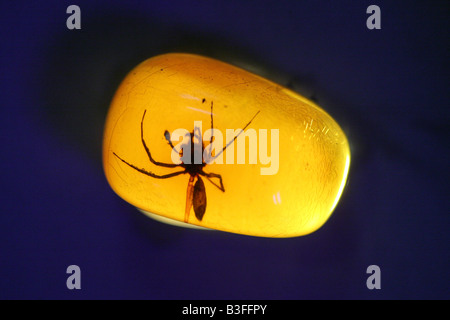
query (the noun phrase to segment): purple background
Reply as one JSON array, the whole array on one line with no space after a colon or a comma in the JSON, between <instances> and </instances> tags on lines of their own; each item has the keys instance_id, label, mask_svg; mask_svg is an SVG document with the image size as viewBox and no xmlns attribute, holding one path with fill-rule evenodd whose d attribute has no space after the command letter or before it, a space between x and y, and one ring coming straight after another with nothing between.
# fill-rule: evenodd
<instances>
[{"instance_id":1,"label":"purple background","mask_svg":"<svg viewBox=\"0 0 450 320\"><path fill-rule=\"evenodd\" d=\"M4 1L0 4L1 87L0 104L0 153L2 170L0 181L0 299L68 299L136 298L141 299L292 299L333 298L394 299L449 298L449 102L449 1L270 1L234 1L226 0L192 4L178 1ZM313 98L336 118L348 135L352 145L352 163L349 182L342 199L330 220L318 231L308 236L288 239L264 239L217 232L202 232L168 226L144 217L113 193L104 177L101 164L101 142L104 119L109 102L119 82L131 68L144 59L168 51L197 52L226 60L237 58L267 68L268 76ZM73 263L81 267L82 290L69 291L66 287L66 268ZM82 30L66 29L66 9L72 3L81 7ZM382 29L371 31L366 28L366 8L372 4L380 5ZM381 290L368 290L366 268L373 263L381 267Z\"/></svg>"}]
</instances>

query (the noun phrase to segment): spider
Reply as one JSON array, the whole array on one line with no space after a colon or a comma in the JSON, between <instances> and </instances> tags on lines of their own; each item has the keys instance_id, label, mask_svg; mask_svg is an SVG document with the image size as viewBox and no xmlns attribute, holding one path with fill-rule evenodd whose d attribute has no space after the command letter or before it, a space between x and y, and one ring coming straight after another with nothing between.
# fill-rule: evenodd
<instances>
[{"instance_id":1,"label":"spider","mask_svg":"<svg viewBox=\"0 0 450 320\"><path fill-rule=\"evenodd\" d=\"M202 163L198 164L194 163L194 144L195 146L194 138L197 137L197 141L201 141L198 138L201 132L195 133L201 129L194 127L194 131L190 133L191 164L181 162L180 164L158 162L153 158L149 149L144 139L144 131L143 124L147 109L144 111L141 122L141 141L150 161L155 165L168 168L173 168L180 167L184 170L162 175L158 175L143 168L139 168L123 159L113 151L113 153L117 158L135 170L148 176L159 179L165 179L177 176L183 174L190 174L186 194L186 201L184 222L188 222L191 209L193 206L195 215L198 221L202 221L206 210L207 201L205 187L204 183L200 176L204 177L212 183L216 187L223 192L225 192L221 175L214 173L206 173L203 169L207 164L202 156ZM214 155L213 160L226 150L226 148L234 142L237 138L251 123L260 111L258 111L239 133L224 146L218 153ZM164 136L171 148L176 149L170 139L170 133L165 129ZM213 140L213 102L211 102L211 133L210 144ZM215 178L219 179L220 186L210 179ZM202 155L205 148L203 142L201 147ZM194 185L195 178L197 180ZM182 156L182 149L180 155Z\"/></svg>"}]
</instances>

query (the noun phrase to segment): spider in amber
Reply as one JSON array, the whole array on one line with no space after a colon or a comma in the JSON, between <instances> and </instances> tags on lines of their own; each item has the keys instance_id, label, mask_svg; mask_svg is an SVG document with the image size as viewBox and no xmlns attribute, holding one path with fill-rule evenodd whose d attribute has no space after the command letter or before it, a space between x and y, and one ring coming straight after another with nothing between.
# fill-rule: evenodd
<instances>
[{"instance_id":1,"label":"spider in amber","mask_svg":"<svg viewBox=\"0 0 450 320\"><path fill-rule=\"evenodd\" d=\"M207 163L203 155L201 163L195 163L194 158L195 150L199 149L194 147L196 143L201 143L201 146L202 156L205 148L204 142L194 142L201 141L201 133L199 127L194 127L194 131L189 133L189 140L191 153L190 155L191 163L184 163L182 160L180 164L170 163L165 163L157 161L153 158L144 138L144 121L147 110L144 110L141 122L141 141L150 161L157 166L169 168L175 168L179 167L184 170L162 175L158 175L145 169L135 166L122 158L114 152L113 153L117 158L135 170L150 177L160 179L165 179L177 176L183 174L189 174L189 179L186 194L186 201L184 222L188 222L191 209L193 207L196 218L201 222L206 211L207 201L205 186L201 176L205 177L208 180L216 187L223 192L225 192L221 175L214 173L208 173L203 170ZM218 153L214 155L213 159L217 157L226 150L226 148L234 142L237 138L251 123L260 111L258 111L239 133L224 146ZM211 102L211 133L210 144L212 144L214 135L213 132L214 128L213 123L213 102ZM163 134L171 149L176 150L170 138L170 133L166 130ZM219 184L215 183L211 178L215 178L219 179ZM195 178L196 180L194 185Z\"/></svg>"}]
</instances>

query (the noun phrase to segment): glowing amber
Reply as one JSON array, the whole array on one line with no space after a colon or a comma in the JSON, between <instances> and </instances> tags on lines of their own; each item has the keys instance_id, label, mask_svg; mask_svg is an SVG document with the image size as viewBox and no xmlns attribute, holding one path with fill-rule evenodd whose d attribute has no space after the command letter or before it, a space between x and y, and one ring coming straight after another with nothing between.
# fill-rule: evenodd
<instances>
[{"instance_id":1,"label":"glowing amber","mask_svg":"<svg viewBox=\"0 0 450 320\"><path fill-rule=\"evenodd\" d=\"M221 175L224 191L220 190L220 180L216 177L199 176L204 183L203 193L197 177L192 179L197 191L193 198L206 195L206 209L200 221L191 207L189 211L188 224L231 232L264 237L288 237L304 235L317 230L329 218L343 191L350 165L350 152L345 134L334 120L314 103L292 91L246 71L209 58L187 54L165 54L146 60L130 72L116 92L108 114L104 132L103 161L106 177L114 191L125 200L143 211L183 222L186 218L187 189L191 175L187 173L164 179L155 178L140 172L138 168L159 176L184 170L180 167L172 168L158 166L151 162L141 139L141 133L154 161L173 164L172 156L181 154L172 151L167 135L180 128L192 133L201 120L202 133L211 128L211 108L213 103L213 132L223 133L223 141L216 135L214 142L224 146L230 141L226 136L227 129L242 129L249 123L245 131L222 152L223 163L206 164L203 172ZM206 148L211 142L204 136L203 144ZM181 139L173 142L174 148L181 143ZM221 146L212 155L220 154Z\"/></svg>"}]
</instances>

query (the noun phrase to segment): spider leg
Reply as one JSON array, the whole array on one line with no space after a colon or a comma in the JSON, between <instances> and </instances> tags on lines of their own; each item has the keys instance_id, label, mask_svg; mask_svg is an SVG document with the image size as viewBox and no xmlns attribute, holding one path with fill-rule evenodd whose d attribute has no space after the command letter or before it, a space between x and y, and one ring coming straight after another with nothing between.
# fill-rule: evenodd
<instances>
[{"instance_id":1,"label":"spider leg","mask_svg":"<svg viewBox=\"0 0 450 320\"><path fill-rule=\"evenodd\" d=\"M129 163L125 160L120 157L115 153L113 152L114 155L120 160L129 166L137 171L149 176L154 177L152 178L164 179L176 176L182 174L186 173L186 171L180 171L164 175L157 175L153 173L137 167L136 166Z\"/></svg>"},{"instance_id":2,"label":"spider leg","mask_svg":"<svg viewBox=\"0 0 450 320\"><path fill-rule=\"evenodd\" d=\"M152 163L159 166L173 168L179 166L178 164L169 164L156 161L152 158L150 151L145 142L143 135L143 124L146 112L146 110L145 109L141 122L141 140L145 150L149 158Z\"/></svg>"},{"instance_id":3,"label":"spider leg","mask_svg":"<svg viewBox=\"0 0 450 320\"><path fill-rule=\"evenodd\" d=\"M215 186L223 192L225 192L225 190L223 184L221 175L213 173L206 173L202 171L201 173L200 171L200 175L204 176ZM220 182L220 186L218 185L213 181L209 178L218 178Z\"/></svg>"},{"instance_id":4,"label":"spider leg","mask_svg":"<svg viewBox=\"0 0 450 320\"><path fill-rule=\"evenodd\" d=\"M213 157L213 161L215 159L226 150L226 148L234 142L240 134L242 134L244 131L251 123L254 119L260 112L259 110L253 117L244 127L235 137L226 144L224 148Z\"/></svg>"},{"instance_id":5,"label":"spider leg","mask_svg":"<svg viewBox=\"0 0 450 320\"><path fill-rule=\"evenodd\" d=\"M192 137L193 138L197 138L199 142L200 140L201 142L202 137L202 133L199 127L194 127L194 131Z\"/></svg>"},{"instance_id":6,"label":"spider leg","mask_svg":"<svg viewBox=\"0 0 450 320\"><path fill-rule=\"evenodd\" d=\"M210 142L211 144L213 139L214 133L213 135L214 130L213 123L213 101L211 101L211 133Z\"/></svg>"},{"instance_id":7,"label":"spider leg","mask_svg":"<svg viewBox=\"0 0 450 320\"><path fill-rule=\"evenodd\" d=\"M170 133L166 130L164 133L165 138L172 149L176 148L173 145L172 141L170 139Z\"/></svg>"},{"instance_id":8,"label":"spider leg","mask_svg":"<svg viewBox=\"0 0 450 320\"><path fill-rule=\"evenodd\" d=\"M186 198L185 213L184 222L187 223L188 223L190 211L193 204L193 199L194 187L193 183L194 179L195 176L193 176L191 175L189 180L186 194Z\"/></svg>"}]
</instances>

